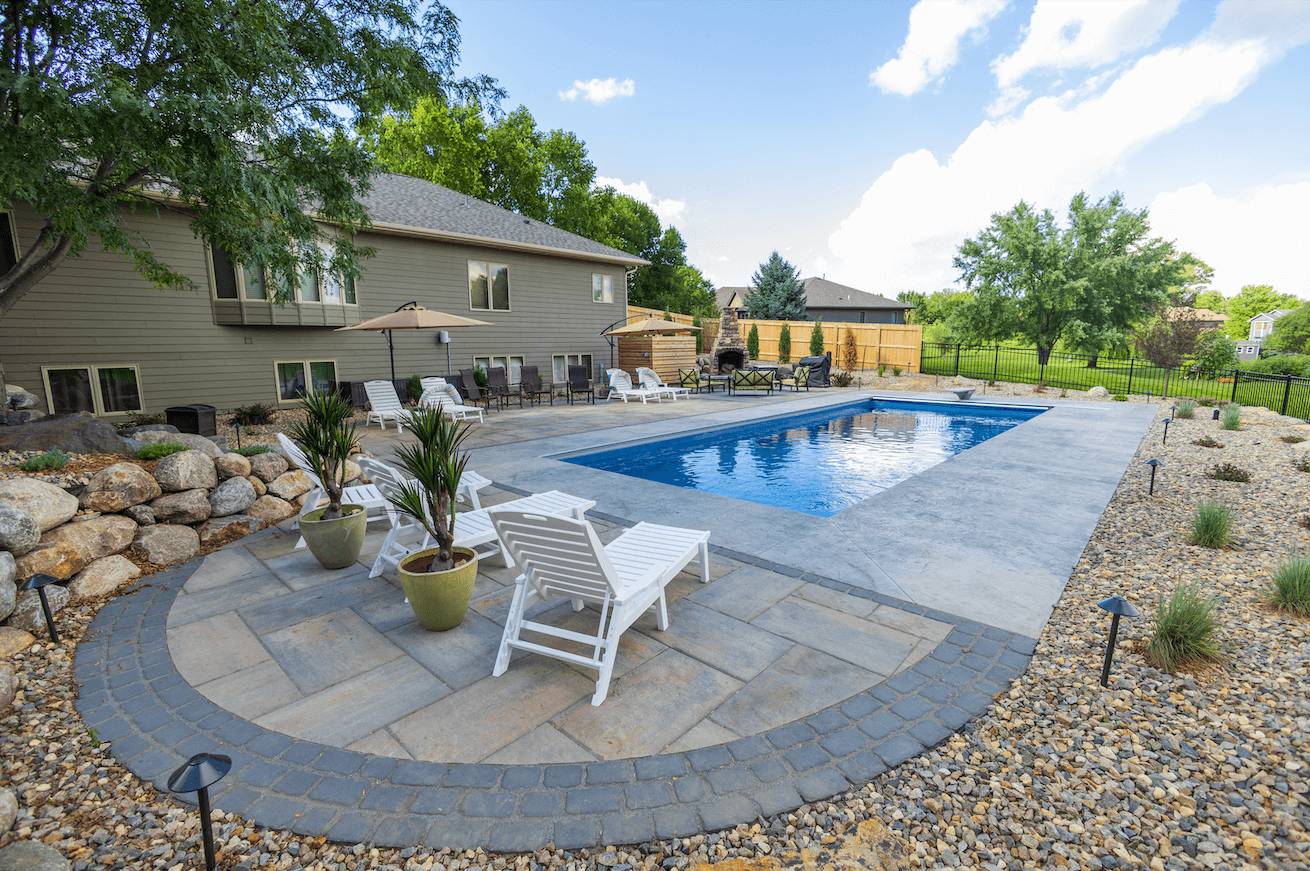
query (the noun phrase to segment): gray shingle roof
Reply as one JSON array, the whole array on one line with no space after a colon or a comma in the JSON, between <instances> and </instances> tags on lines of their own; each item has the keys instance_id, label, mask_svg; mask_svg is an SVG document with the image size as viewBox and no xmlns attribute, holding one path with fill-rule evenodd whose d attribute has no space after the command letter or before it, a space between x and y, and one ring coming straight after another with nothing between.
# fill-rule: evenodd
<instances>
[{"instance_id":1,"label":"gray shingle roof","mask_svg":"<svg viewBox=\"0 0 1310 871\"><path fill-rule=\"evenodd\" d=\"M385 173L373 178L371 191L361 199L378 231L413 230L422 234L483 243L518 250L537 250L585 259L640 265L647 262L620 250L515 213L431 182L397 174Z\"/></svg>"},{"instance_id":2,"label":"gray shingle roof","mask_svg":"<svg viewBox=\"0 0 1310 871\"><path fill-rule=\"evenodd\" d=\"M906 310L913 309L913 305L894 300L846 286L820 278L801 279L805 290L807 308L866 309L883 309Z\"/></svg>"}]
</instances>

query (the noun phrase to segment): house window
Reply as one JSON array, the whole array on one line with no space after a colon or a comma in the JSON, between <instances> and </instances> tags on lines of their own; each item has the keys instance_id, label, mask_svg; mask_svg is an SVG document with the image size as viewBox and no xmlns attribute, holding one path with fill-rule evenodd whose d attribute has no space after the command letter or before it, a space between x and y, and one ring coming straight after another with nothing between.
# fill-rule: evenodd
<instances>
[{"instance_id":1,"label":"house window","mask_svg":"<svg viewBox=\"0 0 1310 871\"><path fill-rule=\"evenodd\" d=\"M85 411L98 415L137 412L142 410L138 368L134 365L106 366L41 367L50 414L67 414Z\"/></svg>"},{"instance_id":2,"label":"house window","mask_svg":"<svg viewBox=\"0 0 1310 871\"><path fill-rule=\"evenodd\" d=\"M268 277L262 264L239 265L229 253L219 245L211 244L210 250L213 269L216 298L226 300L244 299L250 301L268 301ZM354 279L328 271L316 276L312 271L301 271L297 281L297 301L305 303L322 303L334 305L357 305ZM331 257L330 246L320 242L325 258Z\"/></svg>"},{"instance_id":3,"label":"house window","mask_svg":"<svg viewBox=\"0 0 1310 871\"><path fill-rule=\"evenodd\" d=\"M323 394L336 392L337 388L335 361L286 361L275 363L276 376L279 401L284 402L297 400L309 392Z\"/></svg>"},{"instance_id":4,"label":"house window","mask_svg":"<svg viewBox=\"0 0 1310 871\"><path fill-rule=\"evenodd\" d=\"M860 316L859 323L866 323L866 311L860 311Z\"/></svg>"},{"instance_id":5,"label":"house window","mask_svg":"<svg viewBox=\"0 0 1310 871\"><path fill-rule=\"evenodd\" d=\"M518 384L521 379L521 371L525 358L521 355L492 355L490 356L474 356L473 361L475 366L481 366L486 372L495 367L501 367L506 369L510 384Z\"/></svg>"},{"instance_id":6,"label":"house window","mask_svg":"<svg viewBox=\"0 0 1310 871\"><path fill-rule=\"evenodd\" d=\"M468 261L470 308L476 310L491 310L510 311L510 303L508 265L475 261Z\"/></svg>"},{"instance_id":7,"label":"house window","mask_svg":"<svg viewBox=\"0 0 1310 871\"><path fill-rule=\"evenodd\" d=\"M593 302L598 303L613 303L613 292L612 277L608 275L593 274L592 278Z\"/></svg>"},{"instance_id":8,"label":"house window","mask_svg":"<svg viewBox=\"0 0 1310 871\"><path fill-rule=\"evenodd\" d=\"M552 356L552 378L554 382L564 382L568 380L567 367L573 365L581 365L586 367L589 379L592 368L592 356L588 354L562 354Z\"/></svg>"}]
</instances>

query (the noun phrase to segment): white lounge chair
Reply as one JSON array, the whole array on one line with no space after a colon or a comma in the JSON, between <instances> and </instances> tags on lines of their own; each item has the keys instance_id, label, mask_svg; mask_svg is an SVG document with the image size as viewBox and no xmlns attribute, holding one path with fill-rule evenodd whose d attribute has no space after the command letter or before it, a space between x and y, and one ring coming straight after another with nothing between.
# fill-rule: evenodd
<instances>
[{"instance_id":1,"label":"white lounge chair","mask_svg":"<svg viewBox=\"0 0 1310 871\"><path fill-rule=\"evenodd\" d=\"M685 387L670 385L664 382L654 370L648 367L638 367L637 372L640 384L642 389L656 390L661 396L667 395L671 400L675 400L679 396L690 396L690 389Z\"/></svg>"},{"instance_id":2,"label":"white lounge chair","mask_svg":"<svg viewBox=\"0 0 1310 871\"><path fill-rule=\"evenodd\" d=\"M394 386L390 381L376 380L365 382L364 386L370 406L366 416L366 425L375 419L385 431L387 419L396 420L397 430L403 432L402 424L410 421L410 412L405 409L399 399Z\"/></svg>"},{"instance_id":3,"label":"white lounge chair","mask_svg":"<svg viewBox=\"0 0 1310 871\"><path fill-rule=\"evenodd\" d=\"M492 675L505 674L514 647L598 670L598 678L591 704L598 707L606 698L621 635L647 611L656 608L656 625L661 631L669 626L664 586L699 554L702 584L708 582L708 532L640 523L607 545L602 545L593 527L586 521L521 511L508 504L491 510L492 521L507 552L525 568L518 580ZM600 609L596 633L590 636L524 618L529 606L559 597L570 599L576 611L589 602ZM524 630L592 647L588 656L521 639Z\"/></svg>"},{"instance_id":4,"label":"white lounge chair","mask_svg":"<svg viewBox=\"0 0 1310 871\"><path fill-rule=\"evenodd\" d=\"M431 546L433 542L417 520L402 512L398 512L370 571L370 578L380 575L388 565L395 567L410 554ZM486 508L458 513L455 525L455 545L477 549L480 557L502 555L508 568L514 565L509 553L502 549ZM503 504L533 511L563 515L572 514L580 519L595 504L595 500L587 500L557 491L548 491ZM367 467L370 476L385 495L398 493L404 480L398 471L373 460ZM410 546L396 540L408 532L423 536L421 542Z\"/></svg>"},{"instance_id":5,"label":"white lounge chair","mask_svg":"<svg viewBox=\"0 0 1310 871\"><path fill-rule=\"evenodd\" d=\"M476 407L463 405L458 392L442 378L433 376L420 379L423 391L419 398L419 407L436 407L452 420L468 420L474 417L480 422L484 422L482 409Z\"/></svg>"},{"instance_id":6,"label":"white lounge chair","mask_svg":"<svg viewBox=\"0 0 1310 871\"><path fill-rule=\"evenodd\" d=\"M660 392L656 390L634 388L630 377L627 372L621 369L607 369L610 390L606 398L607 401L617 398L622 398L625 404L629 398L640 399L644 405L649 400L660 401Z\"/></svg>"},{"instance_id":7,"label":"white lounge chair","mask_svg":"<svg viewBox=\"0 0 1310 871\"><path fill-rule=\"evenodd\" d=\"M385 518L395 522L394 510L375 484L358 484L343 487L342 504L361 504L368 513L368 523ZM298 515L298 519L318 507L320 502L327 494L321 480L314 472L306 456L297 444L283 433L277 433L277 439L282 450L300 470L309 477L313 485ZM307 546L302 536L294 548L302 548Z\"/></svg>"}]
</instances>

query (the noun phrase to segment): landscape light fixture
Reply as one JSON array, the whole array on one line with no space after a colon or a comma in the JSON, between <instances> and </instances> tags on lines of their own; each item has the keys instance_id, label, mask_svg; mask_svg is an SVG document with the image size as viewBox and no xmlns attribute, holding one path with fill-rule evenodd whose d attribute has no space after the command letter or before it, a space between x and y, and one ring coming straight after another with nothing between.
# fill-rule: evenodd
<instances>
[{"instance_id":1,"label":"landscape light fixture","mask_svg":"<svg viewBox=\"0 0 1310 871\"><path fill-rule=\"evenodd\" d=\"M1140 612L1124 598L1116 595L1099 602L1098 607L1112 614L1112 620L1100 682L1101 687L1108 687L1108 678L1111 666L1121 616L1131 618L1139 616Z\"/></svg>"},{"instance_id":2,"label":"landscape light fixture","mask_svg":"<svg viewBox=\"0 0 1310 871\"><path fill-rule=\"evenodd\" d=\"M1163 421L1164 425L1164 429L1162 441L1162 444L1167 444L1168 428L1171 420L1167 419Z\"/></svg>"},{"instance_id":3,"label":"landscape light fixture","mask_svg":"<svg viewBox=\"0 0 1310 871\"><path fill-rule=\"evenodd\" d=\"M47 585L58 581L56 577L46 574L34 574L20 584L17 589L19 593L28 590L36 590L40 600L50 638L53 643L60 643L53 619L45 589Z\"/></svg>"},{"instance_id":4,"label":"landscape light fixture","mask_svg":"<svg viewBox=\"0 0 1310 871\"><path fill-rule=\"evenodd\" d=\"M1220 409L1216 407L1213 411L1212 420L1218 421L1220 418Z\"/></svg>"},{"instance_id":5,"label":"landscape light fixture","mask_svg":"<svg viewBox=\"0 0 1310 871\"><path fill-rule=\"evenodd\" d=\"M1153 496L1156 469L1161 465L1160 460L1152 458L1145 463L1151 468L1150 486L1148 494L1149 496Z\"/></svg>"},{"instance_id":6,"label":"landscape light fixture","mask_svg":"<svg viewBox=\"0 0 1310 871\"><path fill-rule=\"evenodd\" d=\"M1176 415L1178 408L1176 404L1170 408L1171 414L1171 419L1174 419Z\"/></svg>"},{"instance_id":7,"label":"landscape light fixture","mask_svg":"<svg viewBox=\"0 0 1310 871\"><path fill-rule=\"evenodd\" d=\"M232 763L230 757L218 754L200 753L191 757L168 778L167 785L170 791L176 793L197 792L206 869L212 871L216 869L208 788L229 773Z\"/></svg>"}]
</instances>

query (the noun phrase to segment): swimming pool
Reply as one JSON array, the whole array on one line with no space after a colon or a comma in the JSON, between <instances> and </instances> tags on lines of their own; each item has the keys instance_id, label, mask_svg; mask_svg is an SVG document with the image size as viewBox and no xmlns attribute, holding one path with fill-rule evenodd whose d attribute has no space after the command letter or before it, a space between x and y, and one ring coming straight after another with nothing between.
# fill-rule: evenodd
<instances>
[{"instance_id":1,"label":"swimming pool","mask_svg":"<svg viewBox=\"0 0 1310 871\"><path fill-rule=\"evenodd\" d=\"M828 517L1044 412L1046 407L1021 407L874 399L792 416L566 458L569 463L824 517Z\"/></svg>"}]
</instances>

